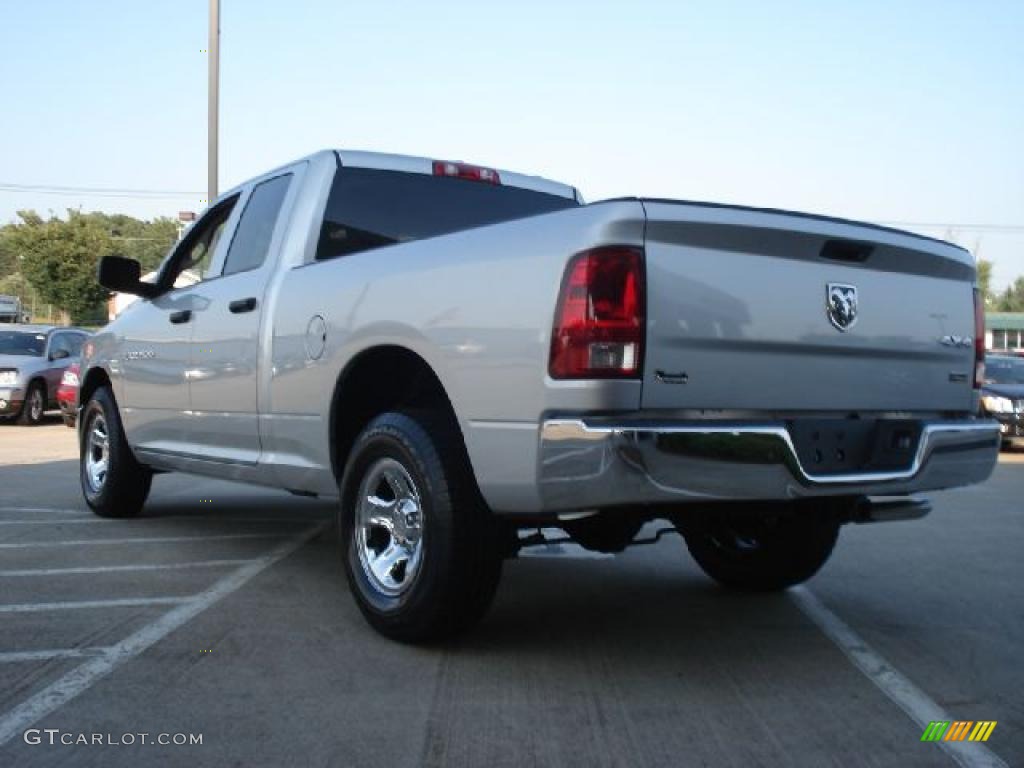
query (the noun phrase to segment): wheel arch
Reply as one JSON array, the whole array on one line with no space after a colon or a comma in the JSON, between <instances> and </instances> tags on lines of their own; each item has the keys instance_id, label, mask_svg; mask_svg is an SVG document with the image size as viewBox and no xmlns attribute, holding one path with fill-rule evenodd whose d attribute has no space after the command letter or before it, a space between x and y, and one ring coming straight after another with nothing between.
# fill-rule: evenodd
<instances>
[{"instance_id":1,"label":"wheel arch","mask_svg":"<svg viewBox=\"0 0 1024 768\"><path fill-rule=\"evenodd\" d=\"M112 383L108 372L102 366L94 366L88 370L84 377L81 381L78 394L78 403L79 407L83 406L99 388L105 385L112 388Z\"/></svg>"},{"instance_id":2,"label":"wheel arch","mask_svg":"<svg viewBox=\"0 0 1024 768\"><path fill-rule=\"evenodd\" d=\"M371 419L383 412L415 408L439 411L448 418L459 436L467 463L469 459L465 446L465 438L453 404L440 378L432 366L417 352L398 344L380 344L362 350L349 361L338 376L331 401L329 415L329 435L331 468L336 480L340 480L352 446L361 431ZM378 374L385 369L389 374L384 380Z\"/></svg>"}]
</instances>

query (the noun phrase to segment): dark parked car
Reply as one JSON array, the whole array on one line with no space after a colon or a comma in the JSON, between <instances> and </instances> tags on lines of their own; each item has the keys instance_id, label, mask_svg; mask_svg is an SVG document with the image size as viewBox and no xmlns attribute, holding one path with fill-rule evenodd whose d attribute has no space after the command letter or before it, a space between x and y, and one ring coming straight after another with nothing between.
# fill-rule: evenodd
<instances>
[{"instance_id":1,"label":"dark parked car","mask_svg":"<svg viewBox=\"0 0 1024 768\"><path fill-rule=\"evenodd\" d=\"M73 429L76 424L78 394L80 383L79 375L80 371L80 362L73 362L64 372L57 390L57 399L64 424Z\"/></svg>"},{"instance_id":2,"label":"dark parked car","mask_svg":"<svg viewBox=\"0 0 1024 768\"><path fill-rule=\"evenodd\" d=\"M1024 439L1024 359L1016 357L990 355L985 360L986 370L981 400L982 414L1000 421L1004 447L1016 440Z\"/></svg>"},{"instance_id":3,"label":"dark parked car","mask_svg":"<svg viewBox=\"0 0 1024 768\"><path fill-rule=\"evenodd\" d=\"M79 359L83 344L89 333L83 329L38 325L11 324L0 327L0 416L16 415L20 423L33 425L41 422L45 410L57 407L57 388L67 367Z\"/></svg>"}]
</instances>

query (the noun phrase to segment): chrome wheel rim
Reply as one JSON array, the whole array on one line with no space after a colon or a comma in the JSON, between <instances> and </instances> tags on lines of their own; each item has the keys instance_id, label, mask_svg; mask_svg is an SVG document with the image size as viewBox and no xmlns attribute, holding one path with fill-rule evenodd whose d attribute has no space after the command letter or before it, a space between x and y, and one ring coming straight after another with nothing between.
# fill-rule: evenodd
<instances>
[{"instance_id":1,"label":"chrome wheel rim","mask_svg":"<svg viewBox=\"0 0 1024 768\"><path fill-rule=\"evenodd\" d=\"M103 414L98 414L90 421L86 437L86 443L84 455L86 475L90 488L94 493L100 492L104 486L109 468L109 434Z\"/></svg>"},{"instance_id":2,"label":"chrome wheel rim","mask_svg":"<svg viewBox=\"0 0 1024 768\"><path fill-rule=\"evenodd\" d=\"M41 392L38 388L34 388L30 396L29 403L29 416L32 421L37 421L41 419L43 412L43 404Z\"/></svg>"},{"instance_id":3,"label":"chrome wheel rim","mask_svg":"<svg viewBox=\"0 0 1024 768\"><path fill-rule=\"evenodd\" d=\"M420 495L409 473L401 463L391 458L381 458L371 465L360 483L356 504L356 549L362 570L375 589L390 597L399 597L410 589L419 572L423 554L423 517Z\"/></svg>"}]
</instances>

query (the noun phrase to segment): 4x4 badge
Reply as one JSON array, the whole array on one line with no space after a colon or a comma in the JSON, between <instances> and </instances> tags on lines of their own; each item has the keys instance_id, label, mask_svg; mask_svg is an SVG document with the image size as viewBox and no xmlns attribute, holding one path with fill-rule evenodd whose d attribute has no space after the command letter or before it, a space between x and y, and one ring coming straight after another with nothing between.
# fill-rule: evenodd
<instances>
[{"instance_id":1,"label":"4x4 badge","mask_svg":"<svg viewBox=\"0 0 1024 768\"><path fill-rule=\"evenodd\" d=\"M835 283L826 283L826 290L827 299L826 304L826 313L833 326L844 333L855 325L858 317L858 304L857 289L854 285Z\"/></svg>"}]
</instances>

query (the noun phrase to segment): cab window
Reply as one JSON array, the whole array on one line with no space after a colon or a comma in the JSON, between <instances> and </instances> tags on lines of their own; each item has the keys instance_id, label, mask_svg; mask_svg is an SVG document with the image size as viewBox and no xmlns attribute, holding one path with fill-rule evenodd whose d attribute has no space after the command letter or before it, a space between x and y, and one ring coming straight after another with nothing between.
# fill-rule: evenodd
<instances>
[{"instance_id":1,"label":"cab window","mask_svg":"<svg viewBox=\"0 0 1024 768\"><path fill-rule=\"evenodd\" d=\"M79 357L86 338L85 334L75 333L68 333L68 342L72 357Z\"/></svg>"},{"instance_id":2,"label":"cab window","mask_svg":"<svg viewBox=\"0 0 1024 768\"><path fill-rule=\"evenodd\" d=\"M70 334L64 333L57 333L51 336L48 353L49 358L54 360L68 358L74 356L71 344L71 339Z\"/></svg>"},{"instance_id":3,"label":"cab window","mask_svg":"<svg viewBox=\"0 0 1024 768\"><path fill-rule=\"evenodd\" d=\"M225 259L223 274L227 275L257 269L265 262L269 249L273 233L291 178L290 173L267 180L255 186L243 210Z\"/></svg>"},{"instance_id":4,"label":"cab window","mask_svg":"<svg viewBox=\"0 0 1024 768\"><path fill-rule=\"evenodd\" d=\"M173 287L180 287L197 283L210 277L210 268L217 246L234 207L238 199L236 195L219 203L209 211L191 228L173 254L161 274L159 282L161 289L168 290Z\"/></svg>"}]
</instances>

